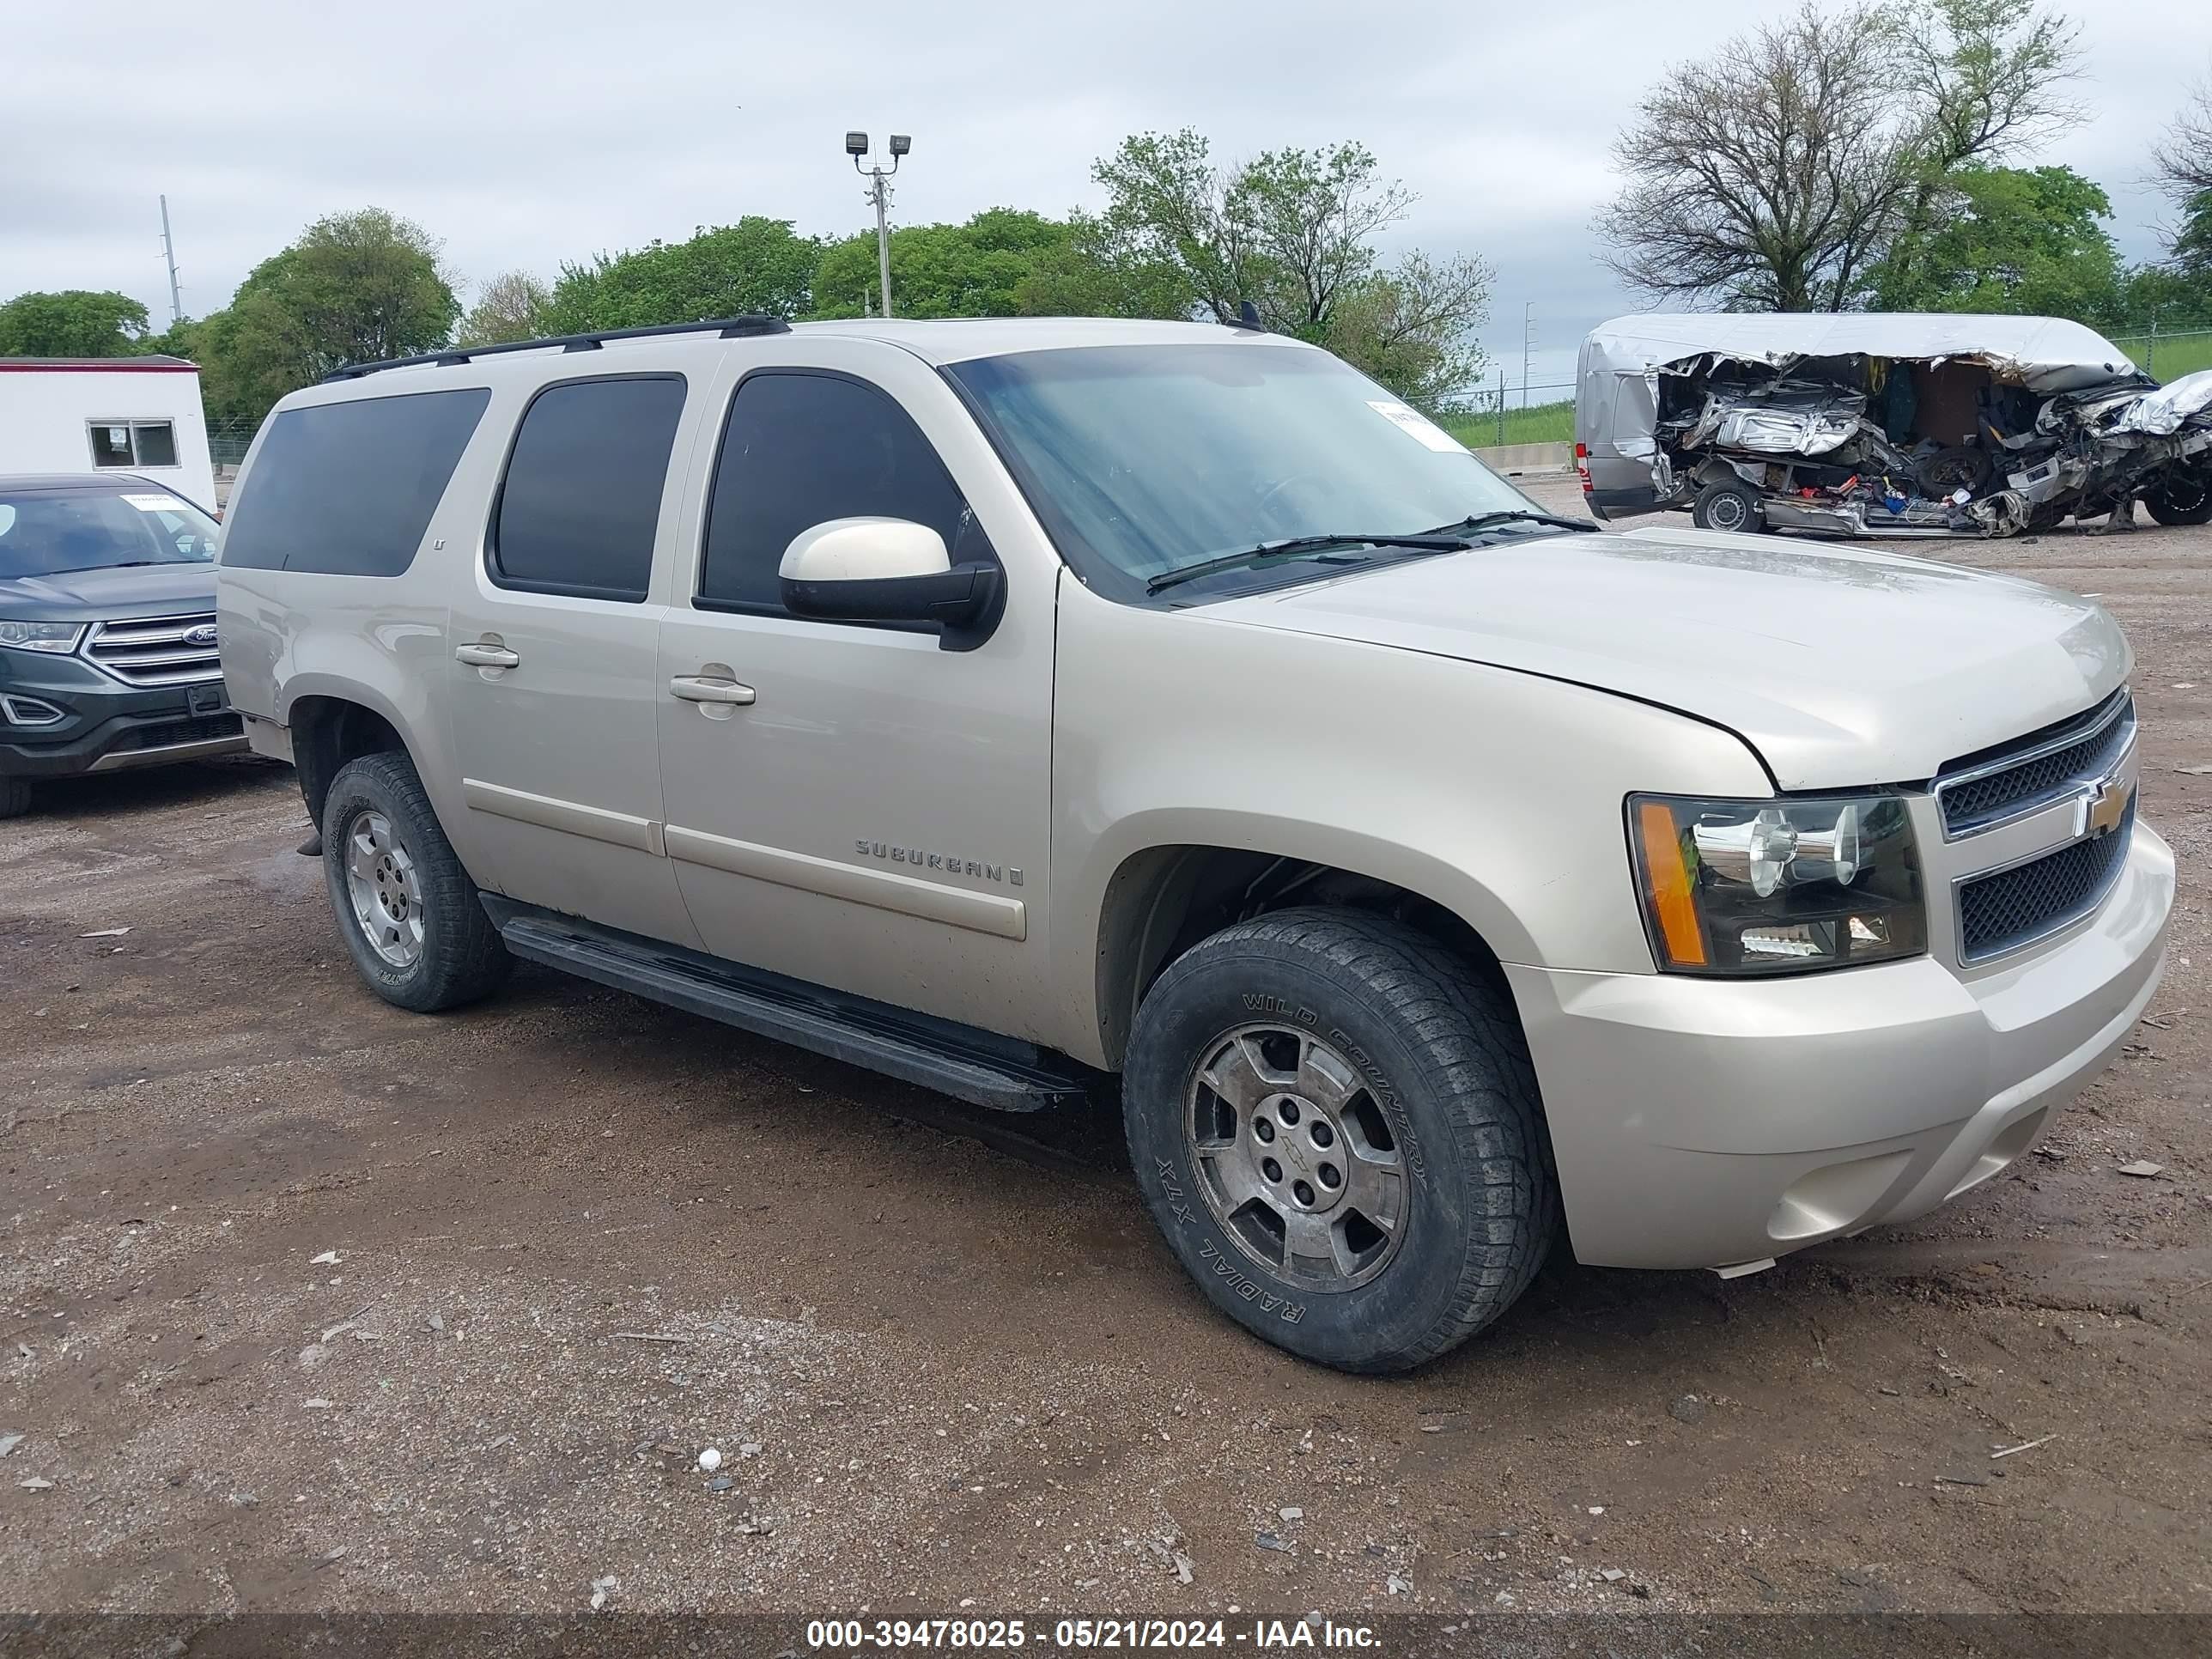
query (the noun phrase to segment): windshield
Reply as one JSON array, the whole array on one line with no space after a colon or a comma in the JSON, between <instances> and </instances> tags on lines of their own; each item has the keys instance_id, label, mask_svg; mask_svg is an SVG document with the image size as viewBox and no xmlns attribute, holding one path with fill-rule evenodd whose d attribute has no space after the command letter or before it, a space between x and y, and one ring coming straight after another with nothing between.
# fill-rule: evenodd
<instances>
[{"instance_id":1,"label":"windshield","mask_svg":"<svg viewBox=\"0 0 2212 1659\"><path fill-rule=\"evenodd\" d=\"M210 562L215 556L217 523L189 502L155 487L139 485L106 489L0 491L0 579L45 576L73 571L134 564Z\"/></svg>"},{"instance_id":2,"label":"windshield","mask_svg":"<svg viewBox=\"0 0 2212 1659\"><path fill-rule=\"evenodd\" d=\"M1067 348L972 360L951 366L1062 551L1086 582L1115 598L1135 599L1163 573L1268 543L1307 537L1416 532L1487 513L1540 510L1439 428L1328 354L1255 340L1218 343ZM1192 585L1192 592L1218 591L1220 584L1282 580L1280 567L1272 572L1225 571ZM1309 577L1330 566L1302 566Z\"/></svg>"}]
</instances>

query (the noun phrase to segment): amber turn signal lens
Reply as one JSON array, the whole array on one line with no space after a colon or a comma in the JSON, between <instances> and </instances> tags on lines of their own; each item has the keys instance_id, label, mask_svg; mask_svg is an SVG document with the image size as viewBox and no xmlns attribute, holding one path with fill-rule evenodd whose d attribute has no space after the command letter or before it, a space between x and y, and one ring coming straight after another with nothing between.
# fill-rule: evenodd
<instances>
[{"instance_id":1,"label":"amber turn signal lens","mask_svg":"<svg viewBox=\"0 0 2212 1659\"><path fill-rule=\"evenodd\" d=\"M1682 851L1680 835L1672 809L1662 801L1647 800L1638 803L1640 840L1644 859L1647 894L1670 960L1668 966L1703 967L1708 960Z\"/></svg>"}]
</instances>

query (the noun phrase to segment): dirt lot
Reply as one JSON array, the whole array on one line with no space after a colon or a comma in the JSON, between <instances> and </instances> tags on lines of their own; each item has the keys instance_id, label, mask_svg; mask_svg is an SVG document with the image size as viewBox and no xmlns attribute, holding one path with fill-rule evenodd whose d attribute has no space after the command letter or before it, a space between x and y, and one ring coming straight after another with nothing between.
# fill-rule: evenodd
<instances>
[{"instance_id":1,"label":"dirt lot","mask_svg":"<svg viewBox=\"0 0 2212 1659\"><path fill-rule=\"evenodd\" d=\"M1804 1253L1747 1280L1553 1267L1493 1333L1410 1380L1356 1381L1292 1362L1218 1319L1176 1272L1139 1211L1104 1115L1012 1124L623 996L526 968L495 1004L453 1018L410 1018L371 999L335 942L289 772L241 762L50 790L40 815L0 827L0 1156L8 1247L0 1298L0 1606L20 1609L382 1608L582 1612L594 1591L615 1608L872 1613L1741 1609L2212 1609L2212 1152L2206 851L2212 781L2176 769L2212 762L2212 532L2145 529L2130 537L2050 536L1957 550L2103 598L2135 639L2146 746L2144 809L2182 855L2174 969L2136 1042L2023 1168L1916 1225ZM726 1458L719 1490L693 1463L708 1445Z\"/></svg>"}]
</instances>

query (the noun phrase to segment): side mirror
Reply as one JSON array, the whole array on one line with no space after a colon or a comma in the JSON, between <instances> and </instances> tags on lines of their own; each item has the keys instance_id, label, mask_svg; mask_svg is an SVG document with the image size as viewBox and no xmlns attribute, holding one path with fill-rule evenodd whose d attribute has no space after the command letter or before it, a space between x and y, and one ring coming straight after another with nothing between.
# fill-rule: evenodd
<instances>
[{"instance_id":1,"label":"side mirror","mask_svg":"<svg viewBox=\"0 0 2212 1659\"><path fill-rule=\"evenodd\" d=\"M803 532L791 542L779 566L785 608L796 615L824 620L942 623L949 646L980 642L980 638L955 641L956 633L987 632L1003 605L1003 574L994 563L951 564L943 538L933 529L911 521L880 517L855 517L827 521Z\"/></svg>"}]
</instances>

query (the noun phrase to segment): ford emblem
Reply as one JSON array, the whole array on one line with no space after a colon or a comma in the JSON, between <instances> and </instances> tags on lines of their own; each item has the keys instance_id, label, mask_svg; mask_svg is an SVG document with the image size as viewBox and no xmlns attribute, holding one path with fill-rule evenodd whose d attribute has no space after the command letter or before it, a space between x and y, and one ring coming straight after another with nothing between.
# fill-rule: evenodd
<instances>
[{"instance_id":1,"label":"ford emblem","mask_svg":"<svg viewBox=\"0 0 2212 1659\"><path fill-rule=\"evenodd\" d=\"M216 624L198 624L185 630L182 637L184 643L196 647L216 647L218 640L218 630Z\"/></svg>"}]
</instances>

